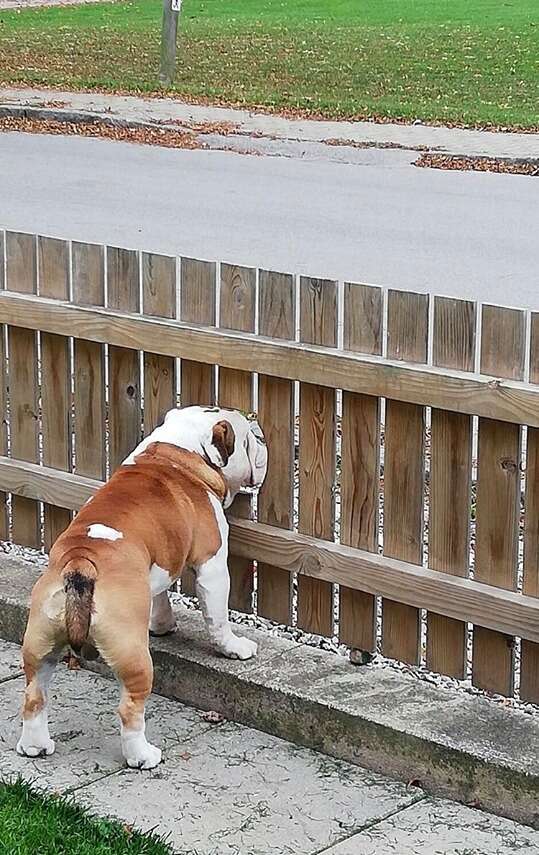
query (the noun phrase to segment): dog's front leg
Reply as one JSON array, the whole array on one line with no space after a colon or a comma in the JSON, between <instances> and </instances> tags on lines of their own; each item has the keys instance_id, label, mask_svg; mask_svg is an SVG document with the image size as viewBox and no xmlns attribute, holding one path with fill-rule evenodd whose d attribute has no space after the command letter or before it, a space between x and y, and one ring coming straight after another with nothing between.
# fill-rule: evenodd
<instances>
[{"instance_id":1,"label":"dog's front leg","mask_svg":"<svg viewBox=\"0 0 539 855\"><path fill-rule=\"evenodd\" d=\"M154 596L152 600L149 630L151 635L158 636L166 635L174 631L176 627L176 620L170 602L167 589Z\"/></svg>"},{"instance_id":2,"label":"dog's front leg","mask_svg":"<svg viewBox=\"0 0 539 855\"><path fill-rule=\"evenodd\" d=\"M228 616L228 603L230 587L230 581L228 569L228 524L222 506L211 494L210 500L214 509L221 536L221 545L217 553L198 568L196 576L196 588L199 602L211 639L222 653L231 658L248 659L256 655L257 644L248 638L236 636L232 631Z\"/></svg>"}]
</instances>

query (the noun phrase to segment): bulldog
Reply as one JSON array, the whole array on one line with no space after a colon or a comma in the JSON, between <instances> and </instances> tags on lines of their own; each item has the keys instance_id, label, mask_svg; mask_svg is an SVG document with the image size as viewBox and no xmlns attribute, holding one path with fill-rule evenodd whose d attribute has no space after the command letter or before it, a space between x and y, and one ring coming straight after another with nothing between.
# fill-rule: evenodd
<instances>
[{"instance_id":1,"label":"bulldog","mask_svg":"<svg viewBox=\"0 0 539 855\"><path fill-rule=\"evenodd\" d=\"M47 722L47 690L55 666L67 647L78 657L84 644L94 646L115 673L121 685L120 712L122 754L130 767L149 769L160 763L162 753L145 738L144 707L152 688L153 670L148 645L148 633L167 634L176 626L167 591L188 566L195 570L197 595L211 640L223 655L244 660L256 655L257 646L253 641L233 634L228 618L229 576L227 563L228 525L224 512L241 488L259 488L267 471L267 450L260 426L236 411L215 408L190 407L169 412L163 423L135 449L101 489L83 507L52 548L47 569L34 586L22 652L26 679L22 732L17 748L19 754L32 757L55 752Z\"/></svg>"}]
</instances>

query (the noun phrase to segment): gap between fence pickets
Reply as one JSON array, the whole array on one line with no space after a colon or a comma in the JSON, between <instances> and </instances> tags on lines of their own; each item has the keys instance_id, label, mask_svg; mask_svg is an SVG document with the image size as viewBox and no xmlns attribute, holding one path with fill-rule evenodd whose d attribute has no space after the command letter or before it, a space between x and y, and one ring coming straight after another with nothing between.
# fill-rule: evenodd
<instances>
[{"instance_id":1,"label":"gap between fence pickets","mask_svg":"<svg viewBox=\"0 0 539 855\"><path fill-rule=\"evenodd\" d=\"M79 307L61 301L3 290L0 294L0 323L113 345L206 363L334 388L525 425L539 428L539 387L518 381L503 380L481 375L389 360L382 357L354 353L333 348L267 338L260 335L191 325L175 320L152 318L100 307Z\"/></svg>"},{"instance_id":2,"label":"gap between fence pickets","mask_svg":"<svg viewBox=\"0 0 539 855\"><path fill-rule=\"evenodd\" d=\"M539 643L539 599L379 555L247 520L231 518L230 547L235 555L277 566L291 573L297 573L386 597L400 602ZM35 464L0 456L0 489L58 506L76 510L96 492L103 482Z\"/></svg>"}]
</instances>

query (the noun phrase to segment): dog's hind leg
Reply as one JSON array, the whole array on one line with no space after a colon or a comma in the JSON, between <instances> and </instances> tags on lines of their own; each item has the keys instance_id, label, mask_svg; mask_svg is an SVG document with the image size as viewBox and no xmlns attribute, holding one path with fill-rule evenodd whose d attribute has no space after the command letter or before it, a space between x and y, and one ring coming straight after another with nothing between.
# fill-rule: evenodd
<instances>
[{"instance_id":1,"label":"dog's hind leg","mask_svg":"<svg viewBox=\"0 0 539 855\"><path fill-rule=\"evenodd\" d=\"M145 720L144 715L145 703L151 691L153 679L153 665L147 646L129 650L115 665L115 670L121 685L121 697L118 711L121 723L121 737L122 751L128 766L133 768L150 769L158 765L161 760L161 750L147 742L145 734Z\"/></svg>"},{"instance_id":2,"label":"dog's hind leg","mask_svg":"<svg viewBox=\"0 0 539 855\"><path fill-rule=\"evenodd\" d=\"M147 741L145 734L145 703L152 690L153 666L148 647L148 627L150 608L150 587L132 580L128 596L124 591L107 589L106 599L100 588L96 585L96 616L92 628L92 640L118 679L121 687L121 696L118 711L120 719L122 752L129 767L144 769L150 769L158 765L161 760L161 751Z\"/></svg>"},{"instance_id":3,"label":"dog's hind leg","mask_svg":"<svg viewBox=\"0 0 539 855\"><path fill-rule=\"evenodd\" d=\"M23 642L22 653L26 684L22 714L23 722L22 733L17 745L17 753L32 757L42 754L51 755L56 747L49 734L47 709L48 687L60 654L65 644L65 630L62 619L65 596L62 588L53 578L52 585L50 576L47 572L40 577L33 590L29 618Z\"/></svg>"},{"instance_id":4,"label":"dog's hind leg","mask_svg":"<svg viewBox=\"0 0 539 855\"><path fill-rule=\"evenodd\" d=\"M58 651L54 649L54 641L51 635L50 643L44 639L40 633L33 634L33 626L29 624L23 647L23 660L26 679L26 687L23 705L23 724L22 733L17 745L17 752L22 755L33 757L43 754L50 755L55 751L55 745L49 734L47 708L47 697L49 684L58 660Z\"/></svg>"}]
</instances>

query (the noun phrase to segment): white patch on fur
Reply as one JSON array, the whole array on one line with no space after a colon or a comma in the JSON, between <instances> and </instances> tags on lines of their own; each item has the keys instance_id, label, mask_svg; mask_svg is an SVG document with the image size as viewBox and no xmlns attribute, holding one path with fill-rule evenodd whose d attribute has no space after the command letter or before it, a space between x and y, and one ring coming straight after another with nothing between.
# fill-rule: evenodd
<instances>
[{"instance_id":1,"label":"white patch on fur","mask_svg":"<svg viewBox=\"0 0 539 855\"><path fill-rule=\"evenodd\" d=\"M165 569L156 564L152 564L150 571L150 585L152 598L168 589L172 583L172 578L169 572Z\"/></svg>"},{"instance_id":2,"label":"white patch on fur","mask_svg":"<svg viewBox=\"0 0 539 855\"><path fill-rule=\"evenodd\" d=\"M230 586L228 567L228 537L229 527L221 503L212 493L207 493L214 511L221 538L221 546L215 555L198 568L196 579L197 595L211 639L222 653L230 658L249 659L257 653L257 644L248 638L236 636L232 631L228 617L228 602Z\"/></svg>"},{"instance_id":3,"label":"white patch on fur","mask_svg":"<svg viewBox=\"0 0 539 855\"><path fill-rule=\"evenodd\" d=\"M103 539L111 541L115 541L123 538L123 533L115 529L103 524L97 523L89 526L87 533L89 538L99 539Z\"/></svg>"},{"instance_id":4,"label":"white patch on fur","mask_svg":"<svg viewBox=\"0 0 539 855\"><path fill-rule=\"evenodd\" d=\"M121 742L123 755L129 767L143 769L151 769L158 765L161 761L161 750L148 742L145 736L145 726L143 721L141 730L128 729L121 725Z\"/></svg>"}]
</instances>

